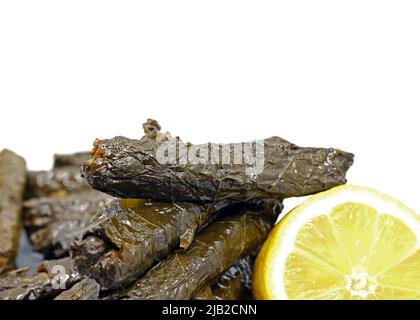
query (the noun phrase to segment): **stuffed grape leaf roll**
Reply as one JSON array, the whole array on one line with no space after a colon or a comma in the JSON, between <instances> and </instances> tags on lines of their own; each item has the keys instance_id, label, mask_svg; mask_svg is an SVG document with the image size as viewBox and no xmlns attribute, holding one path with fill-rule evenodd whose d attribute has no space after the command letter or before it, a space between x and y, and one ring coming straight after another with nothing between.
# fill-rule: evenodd
<instances>
[{"instance_id":1,"label":"stuffed grape leaf roll","mask_svg":"<svg viewBox=\"0 0 420 320\"><path fill-rule=\"evenodd\" d=\"M274 223L278 213L274 208L268 205L260 210L251 210L226 216L212 223L198 235L189 248L184 251L177 251L151 269L142 277L126 290L120 297L124 299L140 299L163 300L176 299L184 300L191 299L204 289L218 280L220 276L241 259L246 257L265 240Z\"/></svg>"},{"instance_id":2,"label":"stuffed grape leaf roll","mask_svg":"<svg viewBox=\"0 0 420 320\"><path fill-rule=\"evenodd\" d=\"M23 196L25 188L26 174L26 163L24 159L9 150L5 149L0 154L0 274L6 271L14 268L15 260L19 247L19 243L21 228L21 209Z\"/></svg>"},{"instance_id":3,"label":"stuffed grape leaf roll","mask_svg":"<svg viewBox=\"0 0 420 320\"><path fill-rule=\"evenodd\" d=\"M323 191L335 186L346 183L346 173L353 162L353 154L332 148L299 147L279 137L272 137L261 141L231 144L210 144L195 145L183 142L178 138L173 138L169 135L152 135L146 131L146 136L139 140L122 137L95 141L91 159L84 163L82 173L87 182L94 188L112 195L125 198L143 198L169 202L173 201L208 202L223 199L231 199L237 201L246 201L253 198L282 198L308 195Z\"/></svg>"},{"instance_id":4,"label":"stuffed grape leaf roll","mask_svg":"<svg viewBox=\"0 0 420 320\"><path fill-rule=\"evenodd\" d=\"M52 170L38 171L29 171L27 177L27 188L25 198L27 199L35 197L58 196L66 195L73 192L89 189L89 185L85 182L81 176L79 167L73 166L66 166L64 167L59 167Z\"/></svg>"},{"instance_id":5,"label":"stuffed grape leaf roll","mask_svg":"<svg viewBox=\"0 0 420 320\"><path fill-rule=\"evenodd\" d=\"M23 203L23 223L28 233L31 244L35 250L43 253L49 258L58 258L67 254L70 244L77 236L81 236L91 220L99 210L108 205L113 201L112 197L106 194L93 190L86 190L59 197L49 197L35 198L28 200Z\"/></svg>"},{"instance_id":6,"label":"stuffed grape leaf roll","mask_svg":"<svg viewBox=\"0 0 420 320\"><path fill-rule=\"evenodd\" d=\"M88 151L84 152L79 152L68 154L55 154L54 156L54 160L53 167L56 168L70 166L75 166L79 168L82 166L83 162L89 159L90 157L90 153L91 152Z\"/></svg>"},{"instance_id":7,"label":"stuffed grape leaf roll","mask_svg":"<svg viewBox=\"0 0 420 320\"><path fill-rule=\"evenodd\" d=\"M137 279L142 274L178 247L187 248L195 236L196 232L212 221L221 210L228 205L229 201L221 201L217 203L203 205L192 203L168 203L131 199L123 199L119 201L115 201L113 205L98 214L87 228L88 230L80 241L76 241L72 244L71 253L77 267L80 272L93 278L103 286L112 289L128 285Z\"/></svg>"}]
</instances>

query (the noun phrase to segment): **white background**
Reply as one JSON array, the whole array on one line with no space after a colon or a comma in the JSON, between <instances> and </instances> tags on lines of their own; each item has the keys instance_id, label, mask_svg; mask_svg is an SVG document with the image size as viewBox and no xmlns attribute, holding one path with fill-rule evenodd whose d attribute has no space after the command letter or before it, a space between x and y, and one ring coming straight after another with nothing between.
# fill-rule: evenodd
<instances>
[{"instance_id":1,"label":"white background","mask_svg":"<svg viewBox=\"0 0 420 320\"><path fill-rule=\"evenodd\" d=\"M420 213L419 173L420 39L420 1L414 1L203 1L14 1L0 1L0 146L12 149L26 157L30 169L46 169L50 167L53 153L90 149L93 139L124 135L138 138L142 133L141 125L147 117L157 118L165 129L191 142L234 142L278 135L299 145L335 147L356 153L355 163L348 176L350 183L370 186L398 198Z\"/></svg>"}]
</instances>

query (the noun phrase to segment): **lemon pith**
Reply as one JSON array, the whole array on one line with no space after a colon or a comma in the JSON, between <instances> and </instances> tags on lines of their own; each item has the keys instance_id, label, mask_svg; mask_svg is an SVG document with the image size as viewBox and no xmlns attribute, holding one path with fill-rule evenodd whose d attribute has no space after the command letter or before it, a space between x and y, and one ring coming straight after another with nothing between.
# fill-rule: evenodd
<instances>
[{"instance_id":1,"label":"lemon pith","mask_svg":"<svg viewBox=\"0 0 420 320\"><path fill-rule=\"evenodd\" d=\"M330 190L312 197L290 213L275 227L263 247L256 261L253 278L253 291L256 299L420 299L420 218L414 212L395 200L370 189L347 185Z\"/></svg>"}]
</instances>

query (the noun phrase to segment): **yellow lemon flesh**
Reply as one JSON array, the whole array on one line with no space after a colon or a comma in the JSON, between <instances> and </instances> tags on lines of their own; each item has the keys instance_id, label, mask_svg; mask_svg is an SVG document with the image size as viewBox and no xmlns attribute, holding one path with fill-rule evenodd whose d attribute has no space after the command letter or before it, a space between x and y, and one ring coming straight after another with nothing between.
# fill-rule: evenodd
<instances>
[{"instance_id":1,"label":"yellow lemon flesh","mask_svg":"<svg viewBox=\"0 0 420 320\"><path fill-rule=\"evenodd\" d=\"M344 185L313 196L286 215L273 230L264 245L256 261L253 274L253 293L256 299L420 299L420 216L398 201L371 189L357 186Z\"/></svg>"}]
</instances>

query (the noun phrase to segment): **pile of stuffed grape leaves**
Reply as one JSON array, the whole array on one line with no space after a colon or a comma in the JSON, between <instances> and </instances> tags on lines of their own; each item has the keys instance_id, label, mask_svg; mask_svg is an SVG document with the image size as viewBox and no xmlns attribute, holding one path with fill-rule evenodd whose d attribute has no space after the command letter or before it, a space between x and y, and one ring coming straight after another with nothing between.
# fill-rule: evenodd
<instances>
[{"instance_id":1,"label":"pile of stuffed grape leaves","mask_svg":"<svg viewBox=\"0 0 420 320\"><path fill-rule=\"evenodd\" d=\"M217 144L213 143L194 145L163 131L157 120L149 119L143 124L144 136L137 140L119 136L109 139L95 139L92 152L80 152L54 155L53 166L50 170L28 171L23 158L6 149L0 153L0 300L166 300L170 299L229 300L251 299L251 276L254 259L282 211L284 198L310 195L346 183L346 174L353 162L353 154L336 149L328 148L300 147L278 137L245 143ZM42 258L43 262L23 266L19 257L29 250Z\"/></svg>"}]
</instances>

